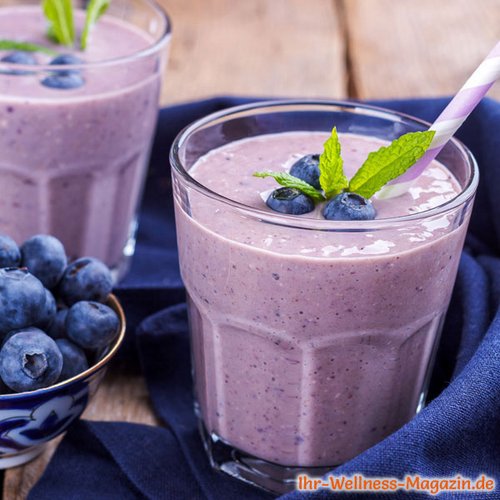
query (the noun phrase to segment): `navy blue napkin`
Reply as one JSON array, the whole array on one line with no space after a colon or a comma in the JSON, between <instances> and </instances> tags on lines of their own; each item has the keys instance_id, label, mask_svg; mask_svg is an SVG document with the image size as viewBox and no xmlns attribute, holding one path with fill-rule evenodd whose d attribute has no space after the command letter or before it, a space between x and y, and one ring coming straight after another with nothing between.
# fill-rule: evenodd
<instances>
[{"instance_id":1,"label":"navy blue napkin","mask_svg":"<svg viewBox=\"0 0 500 500\"><path fill-rule=\"evenodd\" d=\"M186 313L178 268L168 158L170 143L181 128L200 116L250 99L222 98L169 107L161 111L140 221L137 250L130 273L116 291L126 307L130 327L128 343L122 355L132 361L138 353L155 411L164 426L156 427L129 423L80 421L69 430L42 477L29 494L32 499L142 498L159 499L267 499L270 495L211 470L199 438L192 406L191 382ZM500 105L488 98L478 106L457 135L472 149L480 165L481 179L477 198L431 384L431 402L416 418L386 439L335 470L334 474L402 477L409 473L427 476L452 476L457 473L474 479L482 472L500 481L500 204L497 197L500 186ZM387 101L378 104L432 121L447 104L448 99ZM395 493L361 494L340 494L339 498L429 498L425 495L400 491ZM294 492L281 498L293 499L336 497L323 490L309 494ZM500 499L499 491L473 498ZM449 493L439 498L468 498L464 495Z\"/></svg>"}]
</instances>

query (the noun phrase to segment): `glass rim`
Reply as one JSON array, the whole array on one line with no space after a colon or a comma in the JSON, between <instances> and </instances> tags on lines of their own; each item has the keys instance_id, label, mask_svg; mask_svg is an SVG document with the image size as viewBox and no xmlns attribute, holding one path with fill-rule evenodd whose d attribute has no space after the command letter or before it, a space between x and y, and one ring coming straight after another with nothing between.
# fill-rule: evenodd
<instances>
[{"instance_id":1,"label":"glass rim","mask_svg":"<svg viewBox=\"0 0 500 500\"><path fill-rule=\"evenodd\" d=\"M147 57L161 50L169 40L171 36L171 22L170 17L160 4L155 0L137 0L140 2L147 4L152 7L153 11L160 16L164 24L164 29L160 36L145 48L130 54L113 58L76 64L71 64L71 70L91 70L95 68L108 67L116 66ZM68 70L68 65L37 64L36 66L32 65L10 63L6 62L0 62L0 76L10 76L8 75L2 75L1 71L10 70L27 71L31 73L47 72L53 72L59 70ZM14 7L16 4L0 6L1 9ZM68 49L68 47L60 45L64 54L64 48ZM21 5L36 5L34 4L22 3ZM109 17L118 17L110 14Z\"/></svg>"},{"instance_id":2,"label":"glass rim","mask_svg":"<svg viewBox=\"0 0 500 500\"><path fill-rule=\"evenodd\" d=\"M224 196L206 187L189 174L179 156L181 148L193 133L211 123L244 112L257 111L261 109L279 107L283 110L301 107L310 107L307 111L321 110L340 111L386 119L396 123L407 122L428 128L431 123L404 113L377 106L351 101L320 99L280 99L255 102L231 107L210 114L189 124L178 133L171 147L169 157L172 168L196 191L246 214L274 224L301 229L340 231L342 232L379 230L391 226L424 220L437 215L446 214L465 204L474 197L479 181L479 171L476 159L468 148L459 140L454 137L449 141L459 152L465 162L469 165L471 174L465 186L457 196L435 207L417 213L379 219L355 221L336 221L299 217L292 215L270 212L264 209L253 207Z\"/></svg>"}]
</instances>

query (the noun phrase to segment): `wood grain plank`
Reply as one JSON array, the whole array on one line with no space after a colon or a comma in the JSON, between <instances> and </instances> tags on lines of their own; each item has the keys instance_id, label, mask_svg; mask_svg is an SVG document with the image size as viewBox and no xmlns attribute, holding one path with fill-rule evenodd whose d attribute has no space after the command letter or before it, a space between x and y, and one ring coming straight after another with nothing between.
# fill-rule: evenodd
<instances>
[{"instance_id":1,"label":"wood grain plank","mask_svg":"<svg viewBox=\"0 0 500 500\"><path fill-rule=\"evenodd\" d=\"M343 0L347 25L349 50L357 97L364 98L374 98L447 95L456 93L476 67L499 39L500 31L500 0L397 0ZM500 85L498 84L490 91L489 96L500 98Z\"/></svg>"},{"instance_id":2,"label":"wood grain plank","mask_svg":"<svg viewBox=\"0 0 500 500\"><path fill-rule=\"evenodd\" d=\"M153 425L158 425L158 422L153 414L144 380L139 374L123 374L123 370L116 369L107 374L93 400L82 417L90 420L121 421L135 422ZM60 437L50 443L41 455L28 464L5 471L3 496L3 500L24 500L31 488L41 476L61 439Z\"/></svg>"},{"instance_id":3,"label":"wood grain plank","mask_svg":"<svg viewBox=\"0 0 500 500\"><path fill-rule=\"evenodd\" d=\"M162 94L162 103L176 102L224 94L243 94L257 96L297 96L338 98L346 96L346 82L343 33L335 3L331 0L249 0L245 1L223 0L160 0L172 19L173 33L171 52Z\"/></svg>"}]
</instances>

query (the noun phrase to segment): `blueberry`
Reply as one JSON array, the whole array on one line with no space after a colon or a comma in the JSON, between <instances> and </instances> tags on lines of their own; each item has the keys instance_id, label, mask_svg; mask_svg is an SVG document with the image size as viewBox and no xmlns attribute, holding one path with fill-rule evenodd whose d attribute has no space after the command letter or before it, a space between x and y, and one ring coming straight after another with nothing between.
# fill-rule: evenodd
<instances>
[{"instance_id":1,"label":"blueberry","mask_svg":"<svg viewBox=\"0 0 500 500\"><path fill-rule=\"evenodd\" d=\"M345 192L338 195L327 203L324 208L323 213L324 217L329 220L370 220L374 219L376 215L376 211L371 202L358 194Z\"/></svg>"},{"instance_id":2,"label":"blueberry","mask_svg":"<svg viewBox=\"0 0 500 500\"><path fill-rule=\"evenodd\" d=\"M17 392L36 390L54 384L59 378L63 365L63 357L55 341L37 328L31 327L16 332L5 342L0 351L0 377L9 388Z\"/></svg>"},{"instance_id":3,"label":"blueberry","mask_svg":"<svg viewBox=\"0 0 500 500\"><path fill-rule=\"evenodd\" d=\"M81 71L77 69L69 69L65 70L59 70L55 71L42 80L43 85L50 88L61 89L73 89L78 88L84 85L84 80L81 74ZM72 65L83 64L83 61L77 57L70 54L61 54L53 59L50 63L50 65Z\"/></svg>"},{"instance_id":4,"label":"blueberry","mask_svg":"<svg viewBox=\"0 0 500 500\"><path fill-rule=\"evenodd\" d=\"M42 84L47 87L55 89L63 89L63 90L79 88L79 87L83 86L84 82L82 75L66 71L60 71L48 76L42 80Z\"/></svg>"},{"instance_id":5,"label":"blueberry","mask_svg":"<svg viewBox=\"0 0 500 500\"><path fill-rule=\"evenodd\" d=\"M60 298L69 306L81 300L91 300L101 302L105 302L112 289L112 279L110 271L104 263L97 259L89 257L85 257L76 260L67 267L59 284L59 290Z\"/></svg>"},{"instance_id":6,"label":"blueberry","mask_svg":"<svg viewBox=\"0 0 500 500\"><path fill-rule=\"evenodd\" d=\"M12 52L1 58L0 61L12 64L31 65L36 65L37 63L32 53L20 51L15 51L17 52ZM2 71L3 74L14 75L25 75L32 74L32 72L24 70L17 70L14 69Z\"/></svg>"},{"instance_id":7,"label":"blueberry","mask_svg":"<svg viewBox=\"0 0 500 500\"><path fill-rule=\"evenodd\" d=\"M6 333L12 330L18 329L34 325L46 314L45 308L46 304L46 293L42 283L25 269L11 268L4 268L0 270L0 333Z\"/></svg>"},{"instance_id":8,"label":"blueberry","mask_svg":"<svg viewBox=\"0 0 500 500\"><path fill-rule=\"evenodd\" d=\"M66 337L65 321L68 313L68 309L60 309L56 314L53 320L50 324L47 330L47 334L53 339L57 339Z\"/></svg>"},{"instance_id":9,"label":"blueberry","mask_svg":"<svg viewBox=\"0 0 500 500\"><path fill-rule=\"evenodd\" d=\"M57 339L56 343L63 357L63 365L59 380L63 381L73 377L83 372L89 368L89 365L84 351L74 343L66 339Z\"/></svg>"},{"instance_id":10,"label":"blueberry","mask_svg":"<svg viewBox=\"0 0 500 500\"><path fill-rule=\"evenodd\" d=\"M275 211L287 214L300 215L310 212L315 209L313 200L299 190L294 188L281 187L275 190L269 195L266 203L268 207Z\"/></svg>"},{"instance_id":11,"label":"blueberry","mask_svg":"<svg viewBox=\"0 0 500 500\"><path fill-rule=\"evenodd\" d=\"M35 325L35 326L39 327L44 330L52 323L56 316L56 302L54 297L52 293L47 289L45 289L45 304L43 310L42 316L38 320Z\"/></svg>"},{"instance_id":12,"label":"blueberry","mask_svg":"<svg viewBox=\"0 0 500 500\"><path fill-rule=\"evenodd\" d=\"M50 62L50 65L79 65L84 64L84 61L76 56L72 54L61 54L57 56ZM71 70L69 71L75 72L79 72L79 70Z\"/></svg>"},{"instance_id":13,"label":"blueberry","mask_svg":"<svg viewBox=\"0 0 500 500\"><path fill-rule=\"evenodd\" d=\"M0 235L0 268L9 267L18 267L21 261L21 254L19 248L13 239L8 236L4 235Z\"/></svg>"},{"instance_id":14,"label":"blueberry","mask_svg":"<svg viewBox=\"0 0 500 500\"><path fill-rule=\"evenodd\" d=\"M69 310L66 320L66 330L68 338L84 349L97 349L105 347L116 337L119 327L119 320L115 312L109 307L98 302L88 301L80 301L73 305Z\"/></svg>"},{"instance_id":15,"label":"blueberry","mask_svg":"<svg viewBox=\"0 0 500 500\"><path fill-rule=\"evenodd\" d=\"M310 154L301 158L296 162L292 166L289 173L294 176L306 182L317 189L320 189L320 184L319 179L320 175L319 164L319 154Z\"/></svg>"},{"instance_id":16,"label":"blueberry","mask_svg":"<svg viewBox=\"0 0 500 500\"><path fill-rule=\"evenodd\" d=\"M55 237L48 235L36 235L27 240L21 247L22 263L23 267L27 267L30 273L37 277L43 283L46 288L52 289L57 285L63 274L67 264L67 257L62 243Z\"/></svg>"}]
</instances>

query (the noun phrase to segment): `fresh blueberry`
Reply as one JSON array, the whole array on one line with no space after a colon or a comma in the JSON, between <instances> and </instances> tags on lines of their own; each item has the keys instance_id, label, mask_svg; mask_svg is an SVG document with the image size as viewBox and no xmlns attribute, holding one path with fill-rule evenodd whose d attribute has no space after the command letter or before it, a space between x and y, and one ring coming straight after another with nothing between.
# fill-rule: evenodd
<instances>
[{"instance_id":1,"label":"fresh blueberry","mask_svg":"<svg viewBox=\"0 0 500 500\"><path fill-rule=\"evenodd\" d=\"M296 162L292 166L289 173L294 176L306 182L317 189L320 189L320 184L319 179L320 175L319 164L319 154L310 154L301 158Z\"/></svg>"},{"instance_id":2,"label":"fresh blueberry","mask_svg":"<svg viewBox=\"0 0 500 500\"><path fill-rule=\"evenodd\" d=\"M12 52L1 58L0 61L5 63L27 65L36 65L37 63L32 53L20 51L15 51L17 52ZM32 74L32 72L24 70L17 70L14 69L2 71L3 74L14 75L25 75Z\"/></svg>"},{"instance_id":3,"label":"fresh blueberry","mask_svg":"<svg viewBox=\"0 0 500 500\"><path fill-rule=\"evenodd\" d=\"M80 301L73 305L69 310L66 320L66 330L68 338L84 349L97 349L105 347L116 337L119 327L119 320L115 312L109 307L98 302L90 301Z\"/></svg>"},{"instance_id":4,"label":"fresh blueberry","mask_svg":"<svg viewBox=\"0 0 500 500\"><path fill-rule=\"evenodd\" d=\"M66 71L59 71L59 72L52 74L48 76L42 80L42 84L47 87L55 89L63 89L61 90L75 89L84 85L84 81L81 75L79 74Z\"/></svg>"},{"instance_id":5,"label":"fresh blueberry","mask_svg":"<svg viewBox=\"0 0 500 500\"><path fill-rule=\"evenodd\" d=\"M78 88L84 85L84 80L80 70L76 69L68 69L66 70L61 70L55 71L42 80L42 84L50 88L61 89L73 89ZM83 61L77 57L70 54L61 54L53 59L50 63L50 65L61 65L67 66L83 64Z\"/></svg>"},{"instance_id":6,"label":"fresh blueberry","mask_svg":"<svg viewBox=\"0 0 500 500\"><path fill-rule=\"evenodd\" d=\"M84 61L76 56L72 54L61 54L57 56L50 62L50 65L79 65L84 64ZM73 71L80 71L78 70L70 70Z\"/></svg>"},{"instance_id":7,"label":"fresh blueberry","mask_svg":"<svg viewBox=\"0 0 500 500\"><path fill-rule=\"evenodd\" d=\"M269 195L266 203L268 207L275 211L286 214L301 215L310 212L315 209L313 200L299 190L294 188L283 187L275 190Z\"/></svg>"},{"instance_id":8,"label":"fresh blueberry","mask_svg":"<svg viewBox=\"0 0 500 500\"><path fill-rule=\"evenodd\" d=\"M37 328L32 327L15 332L3 345L0 351L0 377L9 388L17 392L36 390L54 384L59 378L63 365L63 357L55 341Z\"/></svg>"},{"instance_id":9,"label":"fresh blueberry","mask_svg":"<svg viewBox=\"0 0 500 500\"><path fill-rule=\"evenodd\" d=\"M22 263L23 267L27 267L30 273L37 277L43 283L46 288L53 289L57 284L61 278L67 265L67 257L63 245L58 239L53 236L47 235L36 235L27 240L21 247Z\"/></svg>"},{"instance_id":10,"label":"fresh blueberry","mask_svg":"<svg viewBox=\"0 0 500 500\"><path fill-rule=\"evenodd\" d=\"M89 365L84 351L74 343L66 339L57 339L56 343L63 357L63 365L59 380L63 381L73 377L83 372L89 368Z\"/></svg>"},{"instance_id":11,"label":"fresh blueberry","mask_svg":"<svg viewBox=\"0 0 500 500\"><path fill-rule=\"evenodd\" d=\"M18 267L21 261L21 254L19 248L13 239L8 236L4 235L0 235L0 268L9 267Z\"/></svg>"},{"instance_id":12,"label":"fresh blueberry","mask_svg":"<svg viewBox=\"0 0 500 500\"><path fill-rule=\"evenodd\" d=\"M89 300L101 302L105 302L112 289L112 279L110 271L104 263L97 259L89 257L85 257L76 260L67 267L59 284L59 290L60 298L69 306L81 300Z\"/></svg>"},{"instance_id":13,"label":"fresh blueberry","mask_svg":"<svg viewBox=\"0 0 500 500\"><path fill-rule=\"evenodd\" d=\"M0 333L6 333L12 330L18 329L37 324L46 313L45 309L46 303L46 293L42 283L25 269L11 268L4 268L0 270Z\"/></svg>"},{"instance_id":14,"label":"fresh blueberry","mask_svg":"<svg viewBox=\"0 0 500 500\"><path fill-rule=\"evenodd\" d=\"M65 321L68 313L68 309L60 309L56 314L53 320L50 324L47 330L47 334L53 339L57 339L66 337Z\"/></svg>"},{"instance_id":15,"label":"fresh blueberry","mask_svg":"<svg viewBox=\"0 0 500 500\"><path fill-rule=\"evenodd\" d=\"M323 213L324 217L329 220L370 220L374 219L376 215L376 211L371 201L355 193L344 192L338 195L327 203L324 208Z\"/></svg>"},{"instance_id":16,"label":"fresh blueberry","mask_svg":"<svg viewBox=\"0 0 500 500\"><path fill-rule=\"evenodd\" d=\"M42 316L38 320L35 325L36 326L44 330L53 322L56 316L56 312L57 308L55 299L52 293L47 289L45 289L45 303Z\"/></svg>"}]
</instances>

